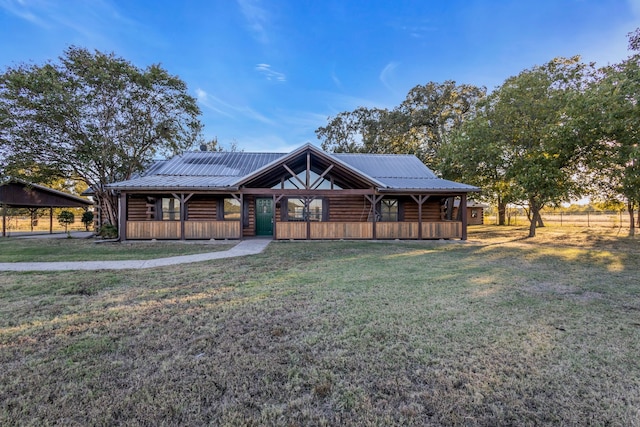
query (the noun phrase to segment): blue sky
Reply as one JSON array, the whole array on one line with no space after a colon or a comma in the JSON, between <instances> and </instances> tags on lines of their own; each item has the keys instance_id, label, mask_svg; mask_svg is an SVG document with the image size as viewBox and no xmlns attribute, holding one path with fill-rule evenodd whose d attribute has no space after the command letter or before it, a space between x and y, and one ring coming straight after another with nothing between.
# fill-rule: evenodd
<instances>
[{"instance_id":1,"label":"blue sky","mask_svg":"<svg viewBox=\"0 0 640 427\"><path fill-rule=\"evenodd\" d=\"M0 67L27 62L41 63L58 57L70 44L118 54L141 68L156 62L185 81L191 94L199 99L206 138L217 136L223 147L233 142L246 151L287 151L308 141L319 145L313 130L328 123L326 118L361 106L391 108L399 104L413 86L448 80L493 88L524 69L547 62L557 56L581 55L584 60L602 65L619 62L628 56L626 34L640 26L640 0L420 0L411 1L341 0L191 0L0 0Z\"/></svg>"}]
</instances>

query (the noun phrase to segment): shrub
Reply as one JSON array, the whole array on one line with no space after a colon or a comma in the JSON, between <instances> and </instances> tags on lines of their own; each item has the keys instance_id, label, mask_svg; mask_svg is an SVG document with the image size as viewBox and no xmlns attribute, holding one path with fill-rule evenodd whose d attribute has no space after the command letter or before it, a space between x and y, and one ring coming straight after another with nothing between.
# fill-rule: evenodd
<instances>
[{"instance_id":1,"label":"shrub","mask_svg":"<svg viewBox=\"0 0 640 427\"><path fill-rule=\"evenodd\" d=\"M74 223L75 219L75 218L74 214L70 211L66 210L63 210L58 214L57 219L59 223L65 227L65 231L70 237L70 234L68 228L69 225Z\"/></svg>"},{"instance_id":2,"label":"shrub","mask_svg":"<svg viewBox=\"0 0 640 427\"><path fill-rule=\"evenodd\" d=\"M111 224L104 224L100 229L98 234L103 238L106 239L113 239L118 237L118 231L117 227Z\"/></svg>"},{"instance_id":3,"label":"shrub","mask_svg":"<svg viewBox=\"0 0 640 427\"><path fill-rule=\"evenodd\" d=\"M85 211L82 216L81 221L85 226L87 232L88 230L89 232L89 228L92 224L94 220L94 216L93 212L89 211Z\"/></svg>"}]
</instances>

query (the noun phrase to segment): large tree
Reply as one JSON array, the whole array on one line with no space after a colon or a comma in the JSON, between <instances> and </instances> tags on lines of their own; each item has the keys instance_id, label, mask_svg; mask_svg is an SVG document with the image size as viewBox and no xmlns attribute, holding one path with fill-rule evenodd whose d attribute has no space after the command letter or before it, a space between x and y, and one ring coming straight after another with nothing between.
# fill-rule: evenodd
<instances>
[{"instance_id":1,"label":"large tree","mask_svg":"<svg viewBox=\"0 0 640 427\"><path fill-rule=\"evenodd\" d=\"M438 152L439 170L444 178L469 183L482 189L481 198L496 205L498 209L498 225L506 225L506 208L508 204L515 202L511 198L511 187L507 173L508 154L501 143L501 138L495 125L490 119L491 98L479 101L477 114L456 130Z\"/></svg>"},{"instance_id":2,"label":"large tree","mask_svg":"<svg viewBox=\"0 0 640 427\"><path fill-rule=\"evenodd\" d=\"M453 80L442 83L431 82L425 85L419 85L410 90L405 100L398 106L391 110L385 109L360 107L353 111L341 113L330 119L327 125L316 130L316 134L321 141L323 149L335 152L350 152L414 154L429 166L437 167L437 152L450 132L460 126L465 119L472 114L477 101L484 96L486 90L470 85L457 85Z\"/></svg>"},{"instance_id":3,"label":"large tree","mask_svg":"<svg viewBox=\"0 0 640 427\"><path fill-rule=\"evenodd\" d=\"M195 98L189 95L185 83L179 78L170 74L159 65L152 65L142 69L117 56L70 46L56 62L49 62L43 65L23 64L7 68L0 78L0 145L3 155L1 159L0 172L8 176L19 176L35 182L43 182L55 176L80 180L93 189L96 200L103 209L103 222L117 224L117 198L105 188L105 184L128 179L145 168L155 157L183 151L193 145L200 133L199 110Z\"/></svg>"},{"instance_id":4,"label":"large tree","mask_svg":"<svg viewBox=\"0 0 640 427\"><path fill-rule=\"evenodd\" d=\"M589 148L593 141L594 130L585 118L585 88L591 80L591 66L581 63L578 57L570 58L557 58L542 66L536 66L508 79L488 97L472 121L460 130L451 144L457 145L442 151L449 156L448 168L469 177L471 182L478 183L495 195L497 200L522 204L526 209L530 221L529 236L535 237L536 227L541 221L540 210L547 205L555 205L581 195L585 189L580 177Z\"/></svg>"},{"instance_id":5,"label":"large tree","mask_svg":"<svg viewBox=\"0 0 640 427\"><path fill-rule=\"evenodd\" d=\"M637 102L640 98L640 29L636 29L633 33L629 34L629 48L635 53L619 64L610 65L601 69L600 80L592 86L590 93L594 122L600 122L602 133L598 147L590 162L593 180L597 198L614 201L621 201L626 204L629 213L630 235L635 234L634 210L640 209L640 107Z\"/></svg>"}]
</instances>

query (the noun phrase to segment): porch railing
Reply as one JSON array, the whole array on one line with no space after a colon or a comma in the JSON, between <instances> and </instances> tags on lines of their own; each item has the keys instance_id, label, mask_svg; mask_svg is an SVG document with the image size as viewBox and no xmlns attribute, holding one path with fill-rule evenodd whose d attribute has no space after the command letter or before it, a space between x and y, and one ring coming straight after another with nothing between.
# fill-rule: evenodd
<instances>
[{"instance_id":1,"label":"porch railing","mask_svg":"<svg viewBox=\"0 0 640 427\"><path fill-rule=\"evenodd\" d=\"M126 239L130 240L143 239L180 239L180 222L176 221L126 221Z\"/></svg>"},{"instance_id":2,"label":"porch railing","mask_svg":"<svg viewBox=\"0 0 640 427\"><path fill-rule=\"evenodd\" d=\"M309 239L373 239L373 223L369 222L310 222L309 227ZM418 239L420 226L419 222L380 222L375 224L377 239ZM444 222L422 222L422 239L440 239L461 238L462 224L456 221L448 221ZM307 239L307 222L277 222L275 239Z\"/></svg>"},{"instance_id":3,"label":"porch railing","mask_svg":"<svg viewBox=\"0 0 640 427\"><path fill-rule=\"evenodd\" d=\"M241 235L240 221L184 221L184 239L239 239ZM181 223L178 221L127 221L126 226L126 239L130 240L169 239L181 239Z\"/></svg>"}]
</instances>

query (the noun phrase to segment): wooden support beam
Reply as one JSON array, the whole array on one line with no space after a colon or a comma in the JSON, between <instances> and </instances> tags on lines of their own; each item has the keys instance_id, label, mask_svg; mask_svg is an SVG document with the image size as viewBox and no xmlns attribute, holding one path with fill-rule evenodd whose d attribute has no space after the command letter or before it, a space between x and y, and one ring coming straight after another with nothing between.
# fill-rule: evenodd
<instances>
[{"instance_id":1,"label":"wooden support beam","mask_svg":"<svg viewBox=\"0 0 640 427\"><path fill-rule=\"evenodd\" d=\"M411 195L412 199L418 204L418 239L422 241L422 207L424 203L428 200L430 196L428 195L419 195L416 197L415 195Z\"/></svg>"},{"instance_id":2,"label":"wooden support beam","mask_svg":"<svg viewBox=\"0 0 640 427\"><path fill-rule=\"evenodd\" d=\"M466 241L467 239L467 211L467 196L468 195L464 194L459 197L461 197L460 201L459 210L462 211L462 227L461 240Z\"/></svg>"},{"instance_id":3,"label":"wooden support beam","mask_svg":"<svg viewBox=\"0 0 640 427\"><path fill-rule=\"evenodd\" d=\"M123 191L120 194L118 208L118 217L119 225L118 223L119 239L121 241L126 241L126 224L127 212L128 208L127 205L127 193Z\"/></svg>"},{"instance_id":4,"label":"wooden support beam","mask_svg":"<svg viewBox=\"0 0 640 427\"><path fill-rule=\"evenodd\" d=\"M306 158L307 162L306 171L306 177L305 182L306 180L305 188L310 189L311 187L310 183L311 161L311 156L310 152L307 152Z\"/></svg>"},{"instance_id":5,"label":"wooden support beam","mask_svg":"<svg viewBox=\"0 0 640 427\"><path fill-rule=\"evenodd\" d=\"M297 176L297 174L285 164L283 164L283 166L292 176L296 180L303 186L303 188L307 189L307 187L305 183Z\"/></svg>"},{"instance_id":6,"label":"wooden support beam","mask_svg":"<svg viewBox=\"0 0 640 427\"><path fill-rule=\"evenodd\" d=\"M182 193L178 194L176 193L172 193L173 197L179 200L180 206L180 218L179 216L180 224L180 240L185 240L185 231L186 209L186 204L189 199L194 195L194 193L186 194Z\"/></svg>"},{"instance_id":7,"label":"wooden support beam","mask_svg":"<svg viewBox=\"0 0 640 427\"><path fill-rule=\"evenodd\" d=\"M315 189L316 185L318 185L323 180L326 175L334 166L332 163L314 182L310 185L311 190L312 189Z\"/></svg>"},{"instance_id":8,"label":"wooden support beam","mask_svg":"<svg viewBox=\"0 0 640 427\"><path fill-rule=\"evenodd\" d=\"M376 204L385 196L373 194L369 194L364 197L371 203L372 207L372 237L375 241L377 238L376 224L377 222L377 213Z\"/></svg>"},{"instance_id":9,"label":"wooden support beam","mask_svg":"<svg viewBox=\"0 0 640 427\"><path fill-rule=\"evenodd\" d=\"M53 207L50 207L49 210L49 220L50 218L49 225L50 225L49 230L49 234L53 234Z\"/></svg>"},{"instance_id":10,"label":"wooden support beam","mask_svg":"<svg viewBox=\"0 0 640 427\"><path fill-rule=\"evenodd\" d=\"M3 213L2 214L3 218L2 223L2 236L5 237L6 237L6 223L7 209L7 205L5 204L3 204L3 208L2 209Z\"/></svg>"},{"instance_id":11,"label":"wooden support beam","mask_svg":"<svg viewBox=\"0 0 640 427\"><path fill-rule=\"evenodd\" d=\"M314 190L310 189L281 189L259 188L244 188L242 192L245 194L270 196L275 193L287 196L306 196L306 195L319 197L324 196L335 196L358 195L370 195L372 191L371 189L350 189L334 190L318 189Z\"/></svg>"}]
</instances>

